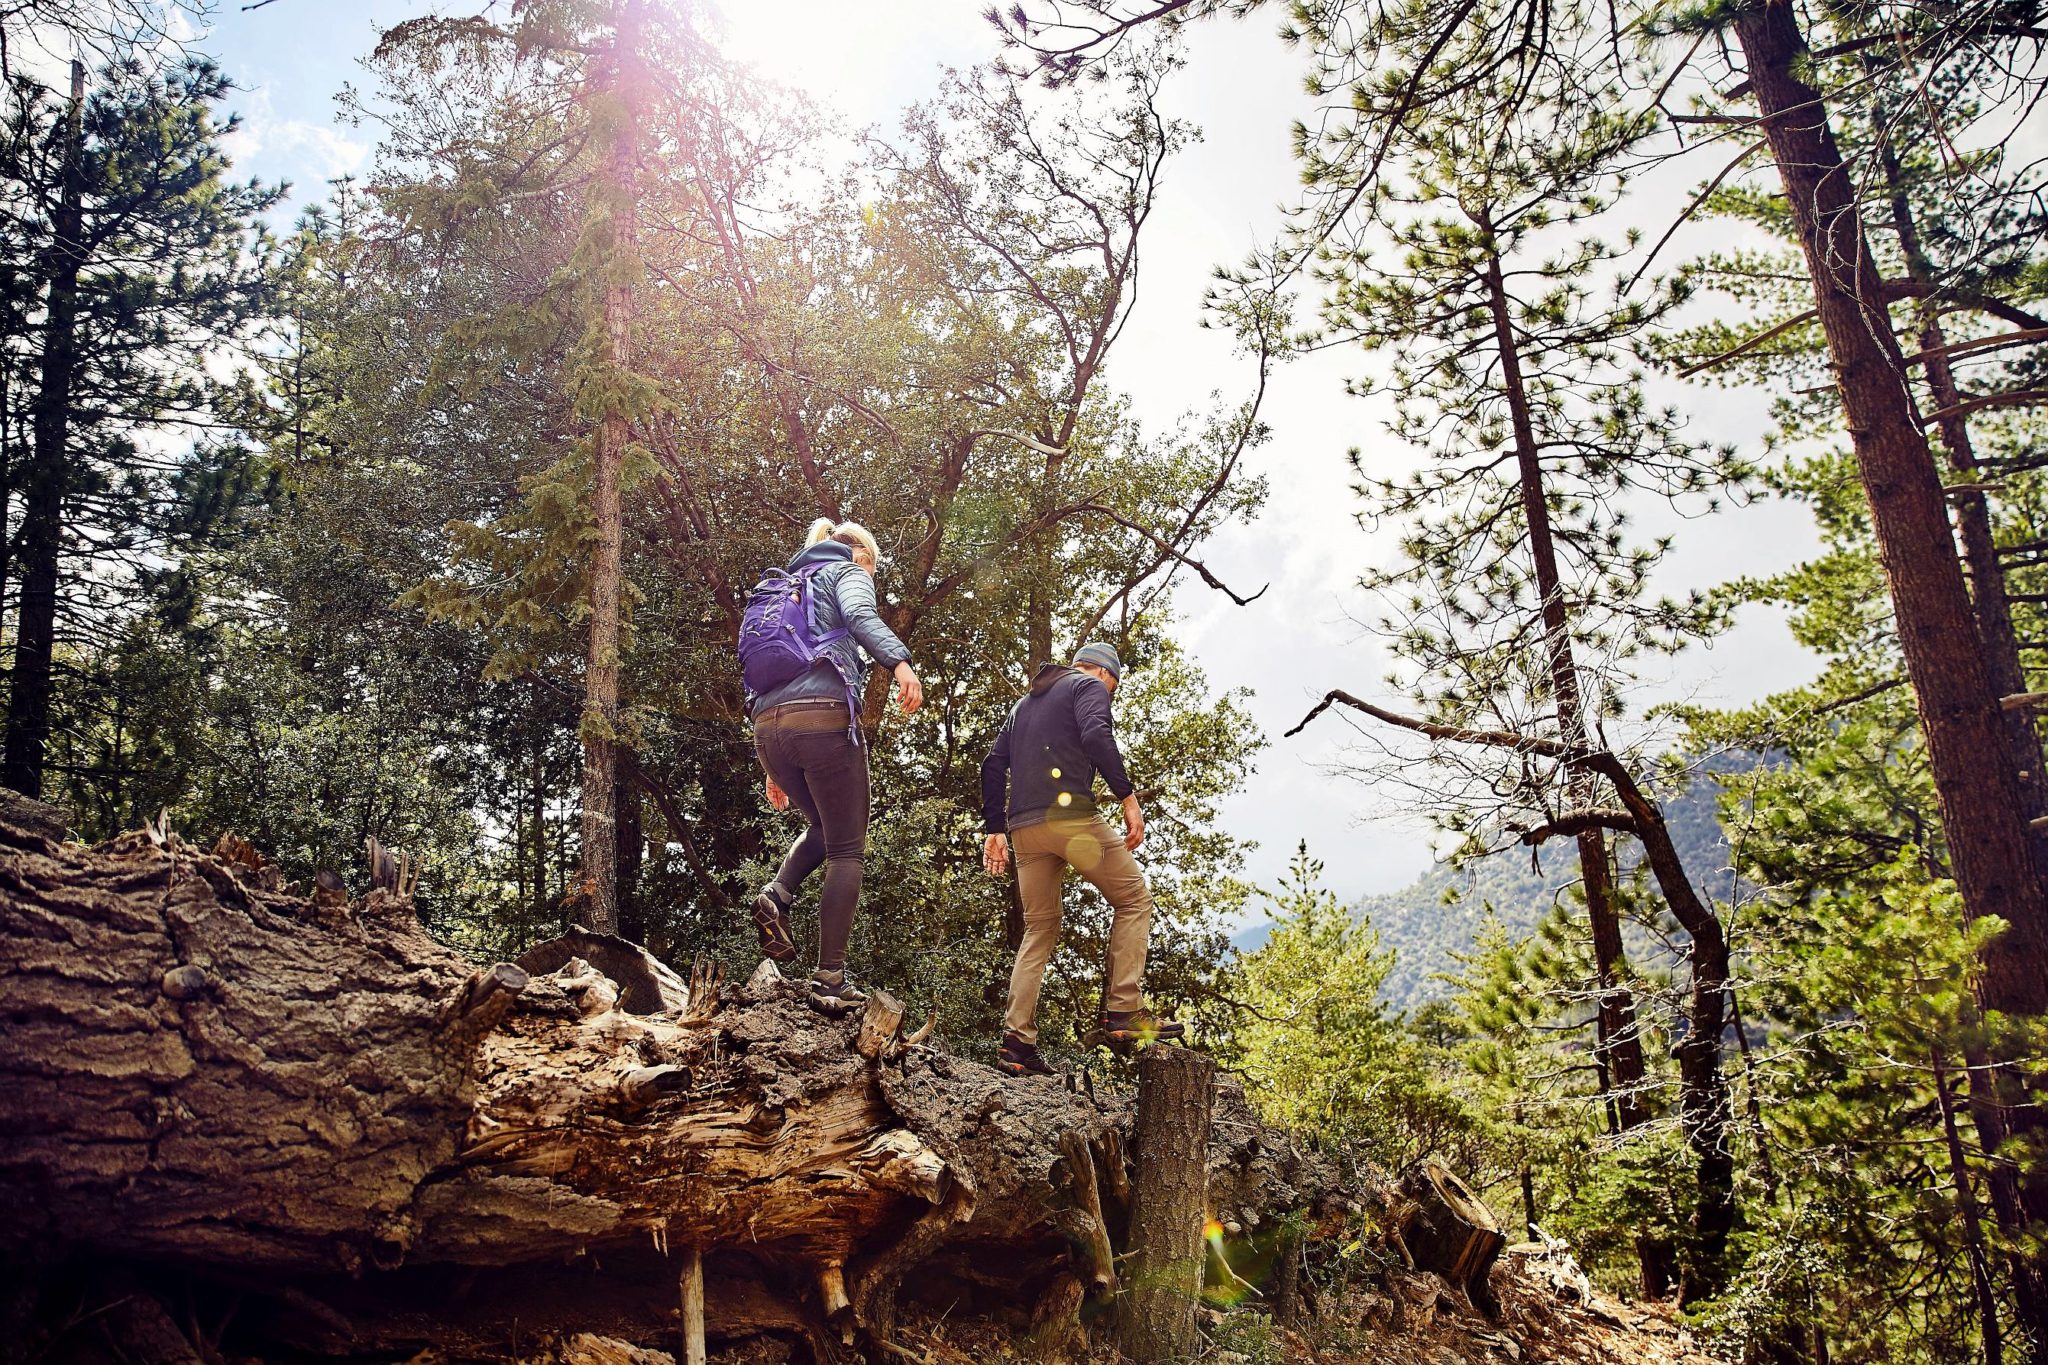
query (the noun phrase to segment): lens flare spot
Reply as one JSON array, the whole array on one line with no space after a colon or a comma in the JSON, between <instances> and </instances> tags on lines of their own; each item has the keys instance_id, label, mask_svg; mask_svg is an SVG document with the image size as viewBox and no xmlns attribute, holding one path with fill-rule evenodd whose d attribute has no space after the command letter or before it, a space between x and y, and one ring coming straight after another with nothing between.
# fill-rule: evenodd
<instances>
[{"instance_id":1,"label":"lens flare spot","mask_svg":"<svg viewBox=\"0 0 2048 1365\"><path fill-rule=\"evenodd\" d=\"M1063 807L1070 806L1072 802L1072 794L1068 792L1061 792L1058 797L1058 804Z\"/></svg>"},{"instance_id":2,"label":"lens flare spot","mask_svg":"<svg viewBox=\"0 0 2048 1365\"><path fill-rule=\"evenodd\" d=\"M1103 858L1103 849L1096 840L1084 834L1072 836L1066 847L1066 860L1074 867L1084 873L1094 868Z\"/></svg>"},{"instance_id":3,"label":"lens flare spot","mask_svg":"<svg viewBox=\"0 0 2048 1365\"><path fill-rule=\"evenodd\" d=\"M1062 770L1055 766L1050 769L1051 778L1058 779L1062 776Z\"/></svg>"},{"instance_id":4,"label":"lens flare spot","mask_svg":"<svg viewBox=\"0 0 2048 1365\"><path fill-rule=\"evenodd\" d=\"M1205 1223L1203 1233L1206 1240L1215 1241L1221 1238L1224 1230L1221 1223L1212 1218Z\"/></svg>"}]
</instances>

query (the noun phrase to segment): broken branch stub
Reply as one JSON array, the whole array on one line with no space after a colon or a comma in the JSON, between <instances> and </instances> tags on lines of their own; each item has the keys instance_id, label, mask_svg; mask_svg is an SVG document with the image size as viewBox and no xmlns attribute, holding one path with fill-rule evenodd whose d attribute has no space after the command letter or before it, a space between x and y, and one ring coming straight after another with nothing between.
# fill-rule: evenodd
<instances>
[{"instance_id":1,"label":"broken branch stub","mask_svg":"<svg viewBox=\"0 0 2048 1365\"><path fill-rule=\"evenodd\" d=\"M887 991L876 989L870 994L863 1010L854 1048L862 1056L872 1060L881 1058L894 1043L900 1031L905 1009L904 1005Z\"/></svg>"}]
</instances>

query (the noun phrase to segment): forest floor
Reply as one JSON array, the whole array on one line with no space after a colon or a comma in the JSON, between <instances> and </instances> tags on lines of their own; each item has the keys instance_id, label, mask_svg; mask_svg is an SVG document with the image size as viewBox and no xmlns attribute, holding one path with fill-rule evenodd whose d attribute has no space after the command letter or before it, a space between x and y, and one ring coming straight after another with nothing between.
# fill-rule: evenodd
<instances>
[{"instance_id":1,"label":"forest floor","mask_svg":"<svg viewBox=\"0 0 2048 1365\"><path fill-rule=\"evenodd\" d=\"M1309 1333L1277 1329L1258 1314L1203 1311L1207 1347L1196 1359L1206 1365L1516 1365L1708 1365L1712 1361L1665 1305L1624 1304L1596 1292L1589 1302L1574 1301L1510 1266L1493 1278L1503 1311L1497 1320L1484 1319L1433 1275L1395 1271L1382 1285L1349 1288L1325 1304L1319 1324ZM907 1307L896 1336L900 1360L928 1365L1064 1362L1068 1365L1127 1365L1126 1358L1104 1342L1064 1344L1033 1334L1022 1318L951 1319ZM606 1338L586 1335L547 1343L520 1365L676 1365L671 1354ZM785 1365L803 1354L785 1341L759 1337L709 1354L711 1365ZM408 1365L449 1365L432 1352Z\"/></svg>"}]
</instances>

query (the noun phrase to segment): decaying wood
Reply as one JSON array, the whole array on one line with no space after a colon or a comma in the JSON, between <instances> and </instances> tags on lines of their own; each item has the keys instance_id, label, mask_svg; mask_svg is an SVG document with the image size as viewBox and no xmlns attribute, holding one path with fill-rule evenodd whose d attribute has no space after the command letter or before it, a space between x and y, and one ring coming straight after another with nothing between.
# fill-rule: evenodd
<instances>
[{"instance_id":1,"label":"decaying wood","mask_svg":"<svg viewBox=\"0 0 2048 1365\"><path fill-rule=\"evenodd\" d=\"M887 991L876 989L869 997L863 1010L855 1042L856 1051L870 1059L877 1059L892 1047L900 1031L905 1009L904 1005Z\"/></svg>"},{"instance_id":2,"label":"decaying wood","mask_svg":"<svg viewBox=\"0 0 2048 1365\"><path fill-rule=\"evenodd\" d=\"M825 1350L845 1335L885 1330L912 1270L957 1259L964 1276L987 1248L1003 1247L997 1280L1026 1311L1063 1274L1095 1274L1060 1230L1075 1209L1061 1141L1118 1154L1131 1097L1006 1078L873 1018L828 1019L805 1007L802 989L769 968L735 991L706 966L688 984L626 941L574 930L519 961L474 967L423 933L407 902L391 889L336 914L169 834L127 836L91 850L0 823L0 979L10 1026L0 1031L0 1260L112 1259L169 1264L247 1286L259 1306L243 1310L311 1354L485 1344L539 1326L680 1346L677 1253L702 1256L707 1334L774 1331ZM1329 1168L1259 1126L1235 1091L1217 1098L1238 1122L1208 1154L1213 1196L1239 1211L1343 1199ZM589 1274L660 1306L643 1320L590 1291ZM574 1298L545 1299L566 1258L586 1280ZM1102 1188L1114 1192L1122 1158L1102 1160ZM412 1295L429 1307L410 1317L389 1306ZM321 1315L285 1304L287 1293L324 1304Z\"/></svg>"},{"instance_id":3,"label":"decaying wood","mask_svg":"<svg viewBox=\"0 0 2048 1365\"><path fill-rule=\"evenodd\" d=\"M1191 1323L1204 1251L1198 1219L1206 1212L1240 1248L1282 1214L1334 1230L1380 1194L1341 1188L1331 1167L1257 1121L1240 1088L1192 1051L1151 1049L1140 1074L1171 1073L1163 1106L1105 1085L1085 1094L953 1056L926 1026L905 1037L902 1015L825 1018L768 962L734 990L705 962L685 981L631 943L578 930L507 963L474 965L426 936L398 888L376 888L358 905L289 895L255 862L200 850L161 827L88 850L8 822L0 805L0 1162L0 1279L58 1267L122 1267L153 1293L104 1286L87 1306L94 1345L119 1331L125 1359L523 1360L613 1365L699 1360L709 1344L763 1336L800 1361L902 1358L893 1342L915 1315L1001 1314L1052 1360L1078 1343L1086 1294L1167 1267L1176 1328ZM268 1350L240 1353L214 1339L221 1325ZM48 1359L86 1359L77 1327ZM1148 1241L1170 1204L1178 1243Z\"/></svg>"},{"instance_id":4,"label":"decaying wood","mask_svg":"<svg viewBox=\"0 0 2048 1365\"><path fill-rule=\"evenodd\" d=\"M1087 1268L1086 1284L1096 1297L1106 1297L1115 1293L1117 1286L1113 1252L1100 1198L1094 1157L1087 1140L1081 1133L1071 1131L1060 1135L1060 1147L1074 1204L1074 1218Z\"/></svg>"},{"instance_id":5,"label":"decaying wood","mask_svg":"<svg viewBox=\"0 0 2048 1365\"><path fill-rule=\"evenodd\" d=\"M680 1284L685 1365L706 1365L705 1295L703 1258L700 1250L693 1246L686 1249Z\"/></svg>"},{"instance_id":6,"label":"decaying wood","mask_svg":"<svg viewBox=\"0 0 2048 1365\"><path fill-rule=\"evenodd\" d=\"M1507 1240L1497 1220L1483 1202L1457 1176L1432 1158L1408 1170L1400 1189L1415 1205L1404 1238L1418 1268L1433 1271L1466 1293L1475 1306L1488 1313L1496 1311L1488 1281L1491 1269Z\"/></svg>"}]
</instances>

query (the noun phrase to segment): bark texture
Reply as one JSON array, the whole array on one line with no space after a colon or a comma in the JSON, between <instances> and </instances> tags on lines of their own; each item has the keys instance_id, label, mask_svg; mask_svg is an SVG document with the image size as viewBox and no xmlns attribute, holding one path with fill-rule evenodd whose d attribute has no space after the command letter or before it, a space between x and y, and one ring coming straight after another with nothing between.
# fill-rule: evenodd
<instances>
[{"instance_id":1,"label":"bark texture","mask_svg":"<svg viewBox=\"0 0 2048 1365\"><path fill-rule=\"evenodd\" d=\"M1790 0L1767 0L1736 15L1733 25L1813 281L1817 307L1891 593L1907 673L1915 695L1954 876L1969 918L1997 915L2011 927L1986 951L1978 990L1987 1009L2019 1015L2048 1014L2048 892L2028 832L2015 743L1992 683L1928 441L1918 425L1878 269L1858 216L1858 193L1832 134L1826 102L1805 76L1808 48ZM2031 1144L2048 1123L2038 1080L2009 1065L1998 1073L2006 1134ZM2048 1330L2043 1302L2048 1262L2036 1251L2021 1286L2023 1314L2035 1331ZM2018 1197L2025 1222L2048 1222L2048 1172L2035 1171L2019 1185ZM1986 1105L1986 1136L1995 1138L2001 1126Z\"/></svg>"},{"instance_id":2,"label":"bark texture","mask_svg":"<svg viewBox=\"0 0 2048 1365\"><path fill-rule=\"evenodd\" d=\"M1857 213L1856 190L1833 137L1824 99L1800 74L1808 49L1789 0L1767 0L1738 14L1733 24L1812 277L1816 301L1892 597L1907 671L1915 693L1958 888L1970 916L1999 915L2012 926L1985 960L1984 995L1991 1007L2026 1014L2048 1013L2048 905L2029 846L2018 782L2002 714L1987 676L1940 481L1906 389L1904 361L1883 303L1886 294Z\"/></svg>"},{"instance_id":3,"label":"bark texture","mask_svg":"<svg viewBox=\"0 0 2048 1365\"><path fill-rule=\"evenodd\" d=\"M400 890L296 896L239 840L210 853L153 830L86 850L8 823L0 811L0 1088L10 1099L0 1111L0 1265L170 1266L243 1295L236 1328L317 1356L436 1348L513 1359L539 1330L685 1347L686 1264L699 1257L706 1336L717 1341L767 1332L829 1360L849 1342L885 1342L904 1296L968 1308L1058 1303L1101 1273L1099 1241L1145 1223L1123 1154L1136 1109L1131 1095L1017 1081L899 1033L863 1053L856 1042L874 1019L821 1017L769 966L735 989L701 964L687 982L625 942L576 931L513 962L477 969L425 935ZM1331 1218L1347 1206L1332 1170L1257 1122L1236 1087L1213 1086L1206 1057L1173 1052L1174 1111L1229 1116L1173 1175L1182 1202L1250 1229L1291 1209Z\"/></svg>"},{"instance_id":4,"label":"bark texture","mask_svg":"<svg viewBox=\"0 0 2048 1365\"><path fill-rule=\"evenodd\" d=\"M1121 1342L1124 1352L1143 1365L1191 1356L1197 1343L1197 1311L1204 1270L1204 1229L1210 1206L1204 1158L1210 1143L1215 1066L1209 1058L1183 1049L1154 1044L1140 1056L1138 1107L1133 1139L1137 1157L1130 1218L1130 1289L1124 1303Z\"/></svg>"}]
</instances>

